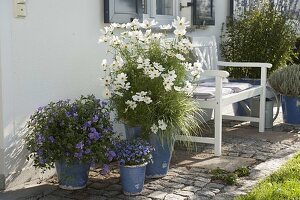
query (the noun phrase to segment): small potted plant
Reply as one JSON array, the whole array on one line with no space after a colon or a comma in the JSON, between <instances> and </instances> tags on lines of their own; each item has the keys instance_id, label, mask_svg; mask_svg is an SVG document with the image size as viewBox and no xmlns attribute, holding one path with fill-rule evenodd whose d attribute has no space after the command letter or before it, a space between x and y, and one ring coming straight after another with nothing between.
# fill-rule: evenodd
<instances>
[{"instance_id":1,"label":"small potted plant","mask_svg":"<svg viewBox=\"0 0 300 200\"><path fill-rule=\"evenodd\" d=\"M300 65L298 64L293 64L295 65L288 66L277 70L272 73L269 78L269 82L272 87L276 91L280 93L282 97L282 99L283 119L285 123L296 124L300 125L300 69Z\"/></svg>"},{"instance_id":2,"label":"small potted plant","mask_svg":"<svg viewBox=\"0 0 300 200\"><path fill-rule=\"evenodd\" d=\"M138 138L139 139L134 139L130 141L128 140L119 141L115 143L116 158L119 162L121 179L121 183L123 187L123 191L125 195L137 195L141 193L143 189L144 183L145 178L146 166L149 162L152 162L152 153L154 149L145 141Z\"/></svg>"},{"instance_id":3,"label":"small potted plant","mask_svg":"<svg viewBox=\"0 0 300 200\"><path fill-rule=\"evenodd\" d=\"M90 165L94 163L104 163L110 160L106 155L108 150L112 145L112 137L113 131L109 116L110 111L106 102L98 100L92 95L89 96L82 96L72 103L68 100L49 103L47 106L41 107L31 116L28 123L29 133L26 138L27 148L31 153L29 157L33 159L35 167L46 169L56 167L60 187L64 189L69 189L71 190L84 188L87 182ZM107 171L106 164L104 171Z\"/></svg>"}]
</instances>

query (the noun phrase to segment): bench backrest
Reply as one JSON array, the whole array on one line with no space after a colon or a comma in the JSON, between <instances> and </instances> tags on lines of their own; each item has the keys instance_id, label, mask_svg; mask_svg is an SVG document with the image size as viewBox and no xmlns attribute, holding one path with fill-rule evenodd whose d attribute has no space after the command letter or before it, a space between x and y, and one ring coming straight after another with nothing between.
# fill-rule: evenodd
<instances>
[{"instance_id":1,"label":"bench backrest","mask_svg":"<svg viewBox=\"0 0 300 200\"><path fill-rule=\"evenodd\" d=\"M201 63L204 70L211 70L209 69L217 70L218 68L217 64L218 58L217 49L217 45L215 36L201 36L199 37L191 37L191 41L194 48L194 52L193 52L195 55L197 60Z\"/></svg>"}]
</instances>

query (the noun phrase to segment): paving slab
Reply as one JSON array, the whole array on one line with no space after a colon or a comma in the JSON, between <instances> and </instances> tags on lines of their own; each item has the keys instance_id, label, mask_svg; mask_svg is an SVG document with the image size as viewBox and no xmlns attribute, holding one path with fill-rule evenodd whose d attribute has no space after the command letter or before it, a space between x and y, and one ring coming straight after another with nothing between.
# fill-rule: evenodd
<instances>
[{"instance_id":1,"label":"paving slab","mask_svg":"<svg viewBox=\"0 0 300 200\"><path fill-rule=\"evenodd\" d=\"M218 168L231 172L232 172L241 167L246 167L251 166L256 163L256 160L252 158L235 157L225 156L219 157L215 157L210 154L209 156L206 156L201 153L194 153L180 150L175 153L175 155L173 158L172 164L175 166L184 166L192 168L202 168L206 169L211 170Z\"/></svg>"}]
</instances>

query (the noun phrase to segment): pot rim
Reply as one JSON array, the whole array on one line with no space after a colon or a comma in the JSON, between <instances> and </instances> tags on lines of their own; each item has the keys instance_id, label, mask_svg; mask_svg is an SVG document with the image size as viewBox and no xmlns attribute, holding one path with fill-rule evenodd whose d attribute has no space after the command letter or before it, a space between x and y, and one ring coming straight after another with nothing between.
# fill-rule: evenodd
<instances>
[{"instance_id":1,"label":"pot rim","mask_svg":"<svg viewBox=\"0 0 300 200\"><path fill-rule=\"evenodd\" d=\"M142 167L146 166L148 164L149 163L148 162L138 165L118 165L121 167L131 168Z\"/></svg>"}]
</instances>

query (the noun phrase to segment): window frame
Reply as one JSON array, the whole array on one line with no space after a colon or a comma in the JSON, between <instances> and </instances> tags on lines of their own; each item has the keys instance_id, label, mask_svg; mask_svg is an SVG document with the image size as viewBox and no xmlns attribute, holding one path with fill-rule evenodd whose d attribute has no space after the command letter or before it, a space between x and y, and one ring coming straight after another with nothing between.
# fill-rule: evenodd
<instances>
[{"instance_id":1,"label":"window frame","mask_svg":"<svg viewBox=\"0 0 300 200\"><path fill-rule=\"evenodd\" d=\"M179 7L179 0L173 0L173 15L157 15L156 12L156 0L145 0L146 4L147 4L146 9L147 14L143 14L143 20L148 19L155 19L158 23L158 25L172 24L171 23L177 16L179 16L180 12Z\"/></svg>"}]
</instances>

